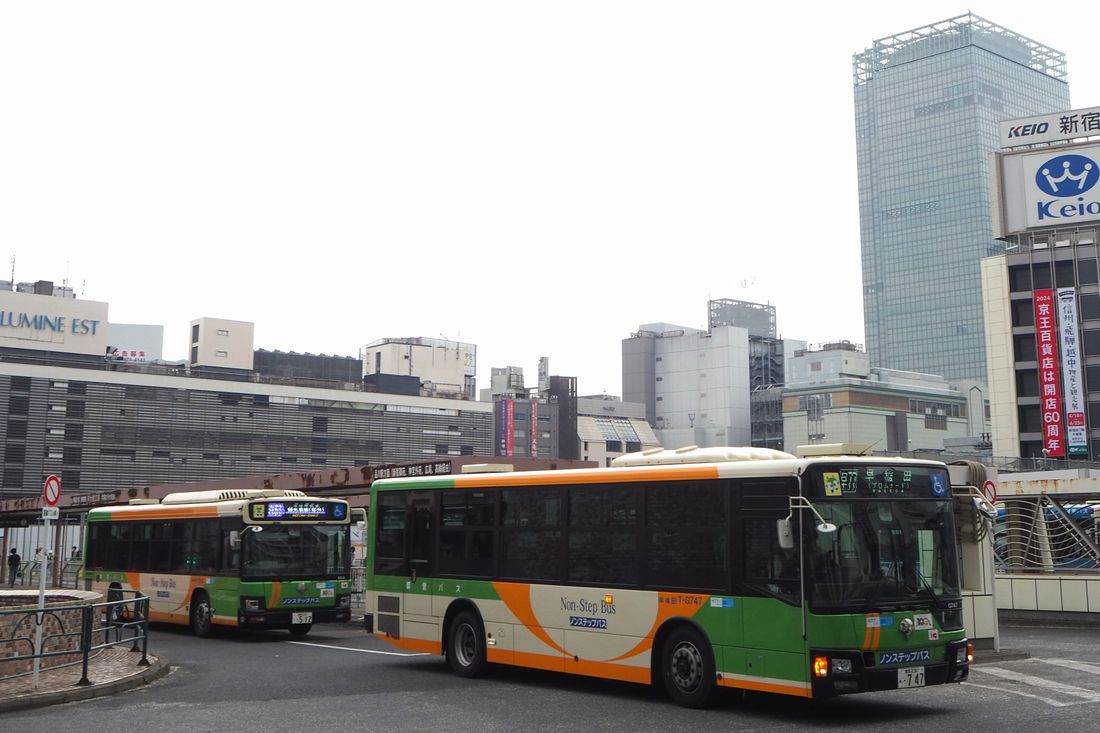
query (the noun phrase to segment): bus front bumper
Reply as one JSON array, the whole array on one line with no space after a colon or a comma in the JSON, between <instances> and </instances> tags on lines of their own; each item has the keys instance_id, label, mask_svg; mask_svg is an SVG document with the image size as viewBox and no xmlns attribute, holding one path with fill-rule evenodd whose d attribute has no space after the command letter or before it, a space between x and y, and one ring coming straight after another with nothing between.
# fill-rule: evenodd
<instances>
[{"instance_id":1,"label":"bus front bumper","mask_svg":"<svg viewBox=\"0 0 1100 733\"><path fill-rule=\"evenodd\" d=\"M832 697L836 695L929 686L966 681L969 673L969 663L966 656L967 640L950 644L946 647L944 661L900 665L878 666L874 664L875 653L869 652L857 652L833 650L811 650L811 658L824 657L830 660L830 674L823 676L813 676L812 686L814 698ZM831 670L833 659L851 659L851 672L842 673Z\"/></svg>"},{"instance_id":2,"label":"bus front bumper","mask_svg":"<svg viewBox=\"0 0 1100 733\"><path fill-rule=\"evenodd\" d=\"M287 628L294 624L294 614L309 613L311 619L307 623L348 622L352 616L350 608L331 608L297 609L293 612L287 611L271 611L249 612L242 610L238 612L238 625L243 628Z\"/></svg>"}]
</instances>

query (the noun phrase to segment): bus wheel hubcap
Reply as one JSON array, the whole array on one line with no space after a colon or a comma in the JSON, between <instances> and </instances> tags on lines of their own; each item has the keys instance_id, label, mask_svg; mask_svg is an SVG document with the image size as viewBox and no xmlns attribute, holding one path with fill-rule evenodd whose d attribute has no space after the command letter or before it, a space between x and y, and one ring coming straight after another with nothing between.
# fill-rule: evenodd
<instances>
[{"instance_id":1,"label":"bus wheel hubcap","mask_svg":"<svg viewBox=\"0 0 1100 733\"><path fill-rule=\"evenodd\" d=\"M678 645L671 656L671 671L673 680L678 688L685 691L690 691L696 688L701 680L702 660L701 654L694 645L685 642Z\"/></svg>"},{"instance_id":2,"label":"bus wheel hubcap","mask_svg":"<svg viewBox=\"0 0 1100 733\"><path fill-rule=\"evenodd\" d=\"M464 666L469 666L472 662L476 653L476 639L472 628L469 625L465 624L458 629L458 642L456 650L460 663Z\"/></svg>"}]
</instances>

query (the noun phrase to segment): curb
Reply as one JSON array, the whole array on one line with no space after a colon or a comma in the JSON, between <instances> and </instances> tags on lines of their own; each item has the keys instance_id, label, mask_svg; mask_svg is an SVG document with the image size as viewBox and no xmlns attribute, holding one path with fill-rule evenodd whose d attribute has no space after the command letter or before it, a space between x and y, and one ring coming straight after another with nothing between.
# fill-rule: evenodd
<instances>
[{"instance_id":1,"label":"curb","mask_svg":"<svg viewBox=\"0 0 1100 733\"><path fill-rule=\"evenodd\" d=\"M7 699L0 699L0 714L20 710L43 707L62 703L86 700L118 693L143 686L167 674L170 668L167 659L159 657L148 666L135 674L108 682L81 687L73 687L69 689L37 693L30 693Z\"/></svg>"}]
</instances>

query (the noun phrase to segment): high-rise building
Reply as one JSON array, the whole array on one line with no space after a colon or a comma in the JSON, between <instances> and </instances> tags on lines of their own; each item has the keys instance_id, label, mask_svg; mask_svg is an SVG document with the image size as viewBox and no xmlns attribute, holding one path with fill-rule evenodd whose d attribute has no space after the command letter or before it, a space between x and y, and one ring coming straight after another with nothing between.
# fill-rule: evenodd
<instances>
[{"instance_id":1,"label":"high-rise building","mask_svg":"<svg viewBox=\"0 0 1100 733\"><path fill-rule=\"evenodd\" d=\"M975 15L968 14L877 40L853 60L866 345L874 366L944 375L948 379L987 379L979 260L1004 252L1004 244L993 238L987 165L988 154L998 147L998 121L1070 107L1064 54Z\"/></svg>"}]
</instances>

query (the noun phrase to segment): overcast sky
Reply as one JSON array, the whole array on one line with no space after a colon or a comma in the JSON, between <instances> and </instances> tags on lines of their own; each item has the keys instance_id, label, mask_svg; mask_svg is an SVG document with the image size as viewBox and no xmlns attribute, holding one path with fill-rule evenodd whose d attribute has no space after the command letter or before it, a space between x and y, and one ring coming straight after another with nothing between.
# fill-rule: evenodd
<instances>
[{"instance_id":1,"label":"overcast sky","mask_svg":"<svg viewBox=\"0 0 1100 733\"><path fill-rule=\"evenodd\" d=\"M230 2L213 2L6 2L0 7L0 279L22 281L67 281L79 297L108 302L111 322L164 325L166 359L186 358L189 320L206 316L255 322L256 348L356 356L361 345L383 337L443 337L477 344L480 388L494 366L519 365L533 387L538 357L549 356L551 373L578 376L581 394L621 393L621 342L643 323L662 321L704 328L708 297L774 303L782 336L813 341L863 340L851 58L877 39L971 11L1067 54L1073 107L1100 106L1099 6L1093 3L986 2L985 7L945 2L750 3L718 2Z\"/></svg>"}]
</instances>

